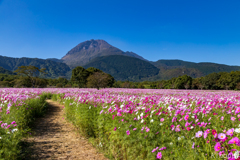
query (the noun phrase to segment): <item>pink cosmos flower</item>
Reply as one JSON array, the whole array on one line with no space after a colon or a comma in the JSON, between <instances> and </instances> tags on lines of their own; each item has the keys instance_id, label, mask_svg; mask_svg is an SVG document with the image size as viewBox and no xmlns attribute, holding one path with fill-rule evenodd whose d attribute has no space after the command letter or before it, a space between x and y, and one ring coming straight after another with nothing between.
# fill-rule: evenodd
<instances>
[{"instance_id":1,"label":"pink cosmos flower","mask_svg":"<svg viewBox=\"0 0 240 160\"><path fill-rule=\"evenodd\" d=\"M13 122L11 122L12 125L16 123L14 120Z\"/></svg>"},{"instance_id":2,"label":"pink cosmos flower","mask_svg":"<svg viewBox=\"0 0 240 160\"><path fill-rule=\"evenodd\" d=\"M180 129L180 125L177 125L175 131L177 132L182 131Z\"/></svg>"},{"instance_id":3,"label":"pink cosmos flower","mask_svg":"<svg viewBox=\"0 0 240 160\"><path fill-rule=\"evenodd\" d=\"M163 122L164 120L164 118L161 118L160 121Z\"/></svg>"},{"instance_id":4,"label":"pink cosmos flower","mask_svg":"<svg viewBox=\"0 0 240 160\"><path fill-rule=\"evenodd\" d=\"M189 118L189 115L185 115L184 119L186 122Z\"/></svg>"},{"instance_id":5,"label":"pink cosmos flower","mask_svg":"<svg viewBox=\"0 0 240 160\"><path fill-rule=\"evenodd\" d=\"M138 129L136 128L132 129L134 130Z\"/></svg>"},{"instance_id":6,"label":"pink cosmos flower","mask_svg":"<svg viewBox=\"0 0 240 160\"><path fill-rule=\"evenodd\" d=\"M126 131L127 135L130 135L130 131L128 130Z\"/></svg>"},{"instance_id":7,"label":"pink cosmos flower","mask_svg":"<svg viewBox=\"0 0 240 160\"><path fill-rule=\"evenodd\" d=\"M218 136L218 138L222 140L226 138L226 135L223 133L219 133Z\"/></svg>"},{"instance_id":8,"label":"pink cosmos flower","mask_svg":"<svg viewBox=\"0 0 240 160\"><path fill-rule=\"evenodd\" d=\"M221 118L222 122L224 119L223 115Z\"/></svg>"},{"instance_id":9,"label":"pink cosmos flower","mask_svg":"<svg viewBox=\"0 0 240 160\"><path fill-rule=\"evenodd\" d=\"M185 127L189 126L191 124L187 122L185 123Z\"/></svg>"},{"instance_id":10,"label":"pink cosmos flower","mask_svg":"<svg viewBox=\"0 0 240 160\"><path fill-rule=\"evenodd\" d=\"M192 148L194 149L194 147L195 143L193 142Z\"/></svg>"},{"instance_id":11,"label":"pink cosmos flower","mask_svg":"<svg viewBox=\"0 0 240 160\"><path fill-rule=\"evenodd\" d=\"M198 131L196 134L196 138L197 136L198 138L202 136L203 132L202 131Z\"/></svg>"},{"instance_id":12,"label":"pink cosmos flower","mask_svg":"<svg viewBox=\"0 0 240 160\"><path fill-rule=\"evenodd\" d=\"M206 139L208 135L208 133L206 132L204 132L204 139Z\"/></svg>"},{"instance_id":13,"label":"pink cosmos flower","mask_svg":"<svg viewBox=\"0 0 240 160\"><path fill-rule=\"evenodd\" d=\"M239 139L236 137L232 138L228 143L229 144L239 144Z\"/></svg>"},{"instance_id":14,"label":"pink cosmos flower","mask_svg":"<svg viewBox=\"0 0 240 160\"><path fill-rule=\"evenodd\" d=\"M116 131L117 128L116 127L112 130Z\"/></svg>"},{"instance_id":15,"label":"pink cosmos flower","mask_svg":"<svg viewBox=\"0 0 240 160\"><path fill-rule=\"evenodd\" d=\"M151 130L148 128L147 127L146 132L149 132Z\"/></svg>"},{"instance_id":16,"label":"pink cosmos flower","mask_svg":"<svg viewBox=\"0 0 240 160\"><path fill-rule=\"evenodd\" d=\"M229 129L226 134L230 136L233 136L234 130L234 128L230 129Z\"/></svg>"},{"instance_id":17,"label":"pink cosmos flower","mask_svg":"<svg viewBox=\"0 0 240 160\"><path fill-rule=\"evenodd\" d=\"M152 153L156 151L155 147L152 151Z\"/></svg>"},{"instance_id":18,"label":"pink cosmos flower","mask_svg":"<svg viewBox=\"0 0 240 160\"><path fill-rule=\"evenodd\" d=\"M165 150L166 148L167 147L163 147L158 150Z\"/></svg>"},{"instance_id":19,"label":"pink cosmos flower","mask_svg":"<svg viewBox=\"0 0 240 160\"><path fill-rule=\"evenodd\" d=\"M235 117L231 117L231 120L234 121L235 121L236 118Z\"/></svg>"},{"instance_id":20,"label":"pink cosmos flower","mask_svg":"<svg viewBox=\"0 0 240 160\"><path fill-rule=\"evenodd\" d=\"M223 154L224 155L225 152L224 151L220 151L219 154L220 158Z\"/></svg>"},{"instance_id":21,"label":"pink cosmos flower","mask_svg":"<svg viewBox=\"0 0 240 160\"><path fill-rule=\"evenodd\" d=\"M221 146L219 142L218 141L214 147L215 151L219 151L221 148Z\"/></svg>"},{"instance_id":22,"label":"pink cosmos flower","mask_svg":"<svg viewBox=\"0 0 240 160\"><path fill-rule=\"evenodd\" d=\"M237 115L240 111L240 108L238 107L235 112Z\"/></svg>"},{"instance_id":23,"label":"pink cosmos flower","mask_svg":"<svg viewBox=\"0 0 240 160\"><path fill-rule=\"evenodd\" d=\"M162 157L162 153L160 152L159 151L156 158L159 159L163 158Z\"/></svg>"},{"instance_id":24,"label":"pink cosmos flower","mask_svg":"<svg viewBox=\"0 0 240 160\"><path fill-rule=\"evenodd\" d=\"M173 117L172 122L174 122L178 119L176 117Z\"/></svg>"}]
</instances>

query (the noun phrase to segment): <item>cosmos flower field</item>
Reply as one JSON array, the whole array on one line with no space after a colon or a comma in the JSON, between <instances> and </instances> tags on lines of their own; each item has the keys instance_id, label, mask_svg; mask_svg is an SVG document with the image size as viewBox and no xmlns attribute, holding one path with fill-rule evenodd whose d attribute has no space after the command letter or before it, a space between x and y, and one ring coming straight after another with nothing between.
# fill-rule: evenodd
<instances>
[{"instance_id":1,"label":"cosmos flower field","mask_svg":"<svg viewBox=\"0 0 240 160\"><path fill-rule=\"evenodd\" d=\"M15 108L21 108L27 99L39 99L42 93L47 93L51 94L52 99L61 102L65 107L64 109L66 118L79 129L80 132L89 138L90 142L101 150L111 159L233 159L239 159L240 143L240 92L234 91L169 90L125 89L103 89L99 90L93 89L52 89L10 89L0 90L1 98L1 116L6 118L1 123L1 133L6 132L6 135L13 135L20 131L18 121L14 119Z\"/></svg>"}]
</instances>

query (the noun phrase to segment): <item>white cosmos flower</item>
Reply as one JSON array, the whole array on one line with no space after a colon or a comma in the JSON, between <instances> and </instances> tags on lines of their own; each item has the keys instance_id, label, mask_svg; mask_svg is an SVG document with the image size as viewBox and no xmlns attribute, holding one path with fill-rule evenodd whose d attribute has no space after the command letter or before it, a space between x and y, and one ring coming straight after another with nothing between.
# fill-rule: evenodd
<instances>
[{"instance_id":1,"label":"white cosmos flower","mask_svg":"<svg viewBox=\"0 0 240 160\"><path fill-rule=\"evenodd\" d=\"M237 159L239 156L239 151L237 149L236 152L233 154L235 159Z\"/></svg>"},{"instance_id":2,"label":"white cosmos flower","mask_svg":"<svg viewBox=\"0 0 240 160\"><path fill-rule=\"evenodd\" d=\"M142 119L141 122L142 123L145 121Z\"/></svg>"},{"instance_id":3,"label":"white cosmos flower","mask_svg":"<svg viewBox=\"0 0 240 160\"><path fill-rule=\"evenodd\" d=\"M91 106L89 106L89 109L91 109Z\"/></svg>"},{"instance_id":4,"label":"white cosmos flower","mask_svg":"<svg viewBox=\"0 0 240 160\"><path fill-rule=\"evenodd\" d=\"M150 124L151 123L155 120L151 119L153 120L150 120Z\"/></svg>"},{"instance_id":5,"label":"white cosmos flower","mask_svg":"<svg viewBox=\"0 0 240 160\"><path fill-rule=\"evenodd\" d=\"M182 136L180 137L183 139L186 137Z\"/></svg>"},{"instance_id":6,"label":"white cosmos flower","mask_svg":"<svg viewBox=\"0 0 240 160\"><path fill-rule=\"evenodd\" d=\"M170 146L171 145L174 143L170 142Z\"/></svg>"},{"instance_id":7,"label":"white cosmos flower","mask_svg":"<svg viewBox=\"0 0 240 160\"><path fill-rule=\"evenodd\" d=\"M142 118L143 114L143 113L141 113L140 115Z\"/></svg>"},{"instance_id":8,"label":"white cosmos flower","mask_svg":"<svg viewBox=\"0 0 240 160\"><path fill-rule=\"evenodd\" d=\"M237 128L233 130L237 133L240 133L240 128Z\"/></svg>"},{"instance_id":9,"label":"white cosmos flower","mask_svg":"<svg viewBox=\"0 0 240 160\"><path fill-rule=\"evenodd\" d=\"M12 130L12 134L13 133L16 131L18 131L18 129L16 128Z\"/></svg>"},{"instance_id":10,"label":"white cosmos flower","mask_svg":"<svg viewBox=\"0 0 240 160\"><path fill-rule=\"evenodd\" d=\"M181 137L178 137L179 142L181 139Z\"/></svg>"},{"instance_id":11,"label":"white cosmos flower","mask_svg":"<svg viewBox=\"0 0 240 160\"><path fill-rule=\"evenodd\" d=\"M162 124L164 123L160 123L160 126L164 125Z\"/></svg>"}]
</instances>

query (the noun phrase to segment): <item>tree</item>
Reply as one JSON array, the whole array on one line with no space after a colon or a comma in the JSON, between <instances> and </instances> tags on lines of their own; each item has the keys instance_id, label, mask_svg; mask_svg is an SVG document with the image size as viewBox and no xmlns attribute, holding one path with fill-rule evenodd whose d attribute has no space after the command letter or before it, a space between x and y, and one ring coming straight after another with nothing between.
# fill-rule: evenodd
<instances>
[{"instance_id":1,"label":"tree","mask_svg":"<svg viewBox=\"0 0 240 160\"><path fill-rule=\"evenodd\" d=\"M190 87L192 84L192 78L190 76L184 75L183 76L179 76L175 81L174 84L175 82L175 88L178 89L186 89L190 88Z\"/></svg>"},{"instance_id":2,"label":"tree","mask_svg":"<svg viewBox=\"0 0 240 160\"><path fill-rule=\"evenodd\" d=\"M89 75L91 75L96 72L103 72L101 70L93 67L90 67L86 69L89 73Z\"/></svg>"},{"instance_id":3,"label":"tree","mask_svg":"<svg viewBox=\"0 0 240 160\"><path fill-rule=\"evenodd\" d=\"M107 87L109 82L109 77L110 79L109 75L103 72L96 72L94 73L87 78L87 87L93 88L97 88L99 91L99 88L105 88Z\"/></svg>"},{"instance_id":4,"label":"tree","mask_svg":"<svg viewBox=\"0 0 240 160\"><path fill-rule=\"evenodd\" d=\"M79 88L84 87L86 85L87 79L89 75L89 72L84 68L80 66L77 67L72 70L72 75L71 80L72 82L76 82L78 84Z\"/></svg>"},{"instance_id":5,"label":"tree","mask_svg":"<svg viewBox=\"0 0 240 160\"><path fill-rule=\"evenodd\" d=\"M40 74L48 74L44 71L47 69L44 68L40 69L37 67L29 65L30 66L22 66L18 67L18 69L13 72L15 72L19 75L23 75L27 76L30 80L33 88L35 87L36 81L39 79L37 79Z\"/></svg>"}]
</instances>

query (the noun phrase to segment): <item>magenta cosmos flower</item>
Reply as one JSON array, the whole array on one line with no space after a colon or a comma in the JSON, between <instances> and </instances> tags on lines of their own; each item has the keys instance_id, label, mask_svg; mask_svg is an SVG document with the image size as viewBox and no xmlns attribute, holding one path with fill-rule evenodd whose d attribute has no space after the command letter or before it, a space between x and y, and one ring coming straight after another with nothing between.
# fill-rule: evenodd
<instances>
[{"instance_id":1,"label":"magenta cosmos flower","mask_svg":"<svg viewBox=\"0 0 240 160\"><path fill-rule=\"evenodd\" d=\"M162 153L160 152L159 151L156 158L159 159L163 158L162 157Z\"/></svg>"},{"instance_id":2,"label":"magenta cosmos flower","mask_svg":"<svg viewBox=\"0 0 240 160\"><path fill-rule=\"evenodd\" d=\"M186 122L189 118L189 115L185 115L184 119Z\"/></svg>"},{"instance_id":3,"label":"magenta cosmos flower","mask_svg":"<svg viewBox=\"0 0 240 160\"><path fill-rule=\"evenodd\" d=\"M218 136L218 138L222 140L226 138L226 135L223 133L219 133Z\"/></svg>"},{"instance_id":4,"label":"magenta cosmos flower","mask_svg":"<svg viewBox=\"0 0 240 160\"><path fill-rule=\"evenodd\" d=\"M196 134L196 138L197 136L198 138L202 136L203 132L202 131L198 131Z\"/></svg>"},{"instance_id":5,"label":"magenta cosmos flower","mask_svg":"<svg viewBox=\"0 0 240 160\"><path fill-rule=\"evenodd\" d=\"M221 146L219 142L218 141L214 147L215 151L219 151L221 148Z\"/></svg>"},{"instance_id":6,"label":"magenta cosmos flower","mask_svg":"<svg viewBox=\"0 0 240 160\"><path fill-rule=\"evenodd\" d=\"M128 130L126 131L127 135L130 135L130 131Z\"/></svg>"}]
</instances>

